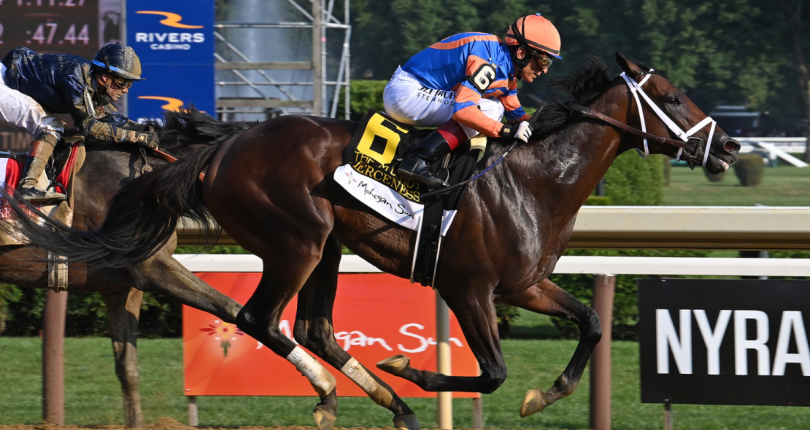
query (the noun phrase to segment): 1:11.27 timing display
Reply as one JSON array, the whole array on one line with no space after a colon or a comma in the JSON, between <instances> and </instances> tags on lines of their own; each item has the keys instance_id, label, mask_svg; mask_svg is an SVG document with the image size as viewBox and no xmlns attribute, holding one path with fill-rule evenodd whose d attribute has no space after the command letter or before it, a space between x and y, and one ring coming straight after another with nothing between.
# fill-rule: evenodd
<instances>
[{"instance_id":1,"label":"1:11.27 timing display","mask_svg":"<svg viewBox=\"0 0 810 430\"><path fill-rule=\"evenodd\" d=\"M19 46L24 46L41 53L69 53L89 59L96 53L100 44L98 17L99 12L98 0L0 0L0 58L9 51Z\"/></svg>"}]
</instances>

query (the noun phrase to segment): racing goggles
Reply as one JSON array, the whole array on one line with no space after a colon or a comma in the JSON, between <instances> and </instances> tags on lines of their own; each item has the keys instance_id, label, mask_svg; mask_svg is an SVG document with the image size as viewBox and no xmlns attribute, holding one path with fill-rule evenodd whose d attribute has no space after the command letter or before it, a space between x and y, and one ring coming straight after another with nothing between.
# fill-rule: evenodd
<instances>
[{"instance_id":1,"label":"racing goggles","mask_svg":"<svg viewBox=\"0 0 810 430\"><path fill-rule=\"evenodd\" d=\"M531 55L536 58L538 59L539 63L543 68L549 68L553 61L551 57L540 52L536 50L532 49L531 51Z\"/></svg>"},{"instance_id":2,"label":"racing goggles","mask_svg":"<svg viewBox=\"0 0 810 430\"><path fill-rule=\"evenodd\" d=\"M133 80L120 77L114 76L113 81L118 88L123 89L127 89L131 87L133 83Z\"/></svg>"}]
</instances>

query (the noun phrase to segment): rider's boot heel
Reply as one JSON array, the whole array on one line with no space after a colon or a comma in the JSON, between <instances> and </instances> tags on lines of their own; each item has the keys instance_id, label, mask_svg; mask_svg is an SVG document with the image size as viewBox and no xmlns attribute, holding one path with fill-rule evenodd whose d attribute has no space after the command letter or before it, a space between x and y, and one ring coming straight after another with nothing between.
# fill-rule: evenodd
<instances>
[{"instance_id":1,"label":"rider's boot heel","mask_svg":"<svg viewBox=\"0 0 810 430\"><path fill-rule=\"evenodd\" d=\"M407 156L403 159L397 171L398 175L406 179L417 181L425 185L429 188L434 188L442 185L446 185L446 182L430 169L429 164L434 162L451 151L451 148L446 139L437 131L433 131L421 142L409 152Z\"/></svg>"}]
</instances>

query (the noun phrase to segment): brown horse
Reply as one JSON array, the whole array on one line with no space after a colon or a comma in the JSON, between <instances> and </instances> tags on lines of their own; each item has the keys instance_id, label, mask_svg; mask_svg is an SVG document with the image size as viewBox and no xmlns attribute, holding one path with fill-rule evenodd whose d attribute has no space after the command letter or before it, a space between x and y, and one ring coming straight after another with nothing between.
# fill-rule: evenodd
<instances>
[{"instance_id":1,"label":"brown horse","mask_svg":"<svg viewBox=\"0 0 810 430\"><path fill-rule=\"evenodd\" d=\"M346 194L333 178L333 171L342 164L341 154L356 128L355 122L289 115L268 121L216 146L208 146L178 162L131 181L112 199L107 218L97 231L85 232L49 223L58 233L27 222L25 232L37 243L63 255L101 267L118 267L151 258L171 237L180 216L191 216L204 223L213 218L233 239L264 260L263 276L256 291L238 314L237 326L292 363L309 379L322 401L314 411L320 428L332 427L337 411L334 376L299 347L303 346L354 381L377 403L393 412L395 426L413 430L420 426L411 409L388 386L344 351L334 339L332 316L342 244L382 270L407 279L410 273L415 234L380 218ZM470 186L444 242L434 284L457 318L482 371L478 377L449 376L412 368L406 356L396 356L377 364L379 368L413 382L426 391L461 391L491 393L503 383L507 374L498 336L495 302L571 320L579 326L581 337L570 363L548 391L529 390L521 408L522 417L538 411L574 392L601 331L596 313L547 279L568 243L578 210L620 152L647 145L639 136L558 105L545 106L533 119L537 131L528 144L516 147L511 155ZM638 104L623 78L610 79L602 62L594 61L561 83L574 94L576 101L621 123L640 128L639 106L645 115L648 133L660 137L649 141L649 152L676 156L679 148L663 142L672 134L647 104ZM678 127L688 130L707 118L686 96L657 73L617 55L626 76L641 84L650 101ZM691 160L706 158L705 166L711 172L723 171L736 161L739 145L718 128L706 126L691 132L687 155ZM284 308L297 293L299 298L294 334L299 346L281 333L278 324ZM506 151L506 145L494 143L481 169ZM204 181L196 180L200 171L205 171Z\"/></svg>"},{"instance_id":2,"label":"brown horse","mask_svg":"<svg viewBox=\"0 0 810 430\"><path fill-rule=\"evenodd\" d=\"M99 292L106 305L115 361L115 371L122 387L126 425L130 427L144 427L138 388L137 343L138 321L143 290L183 297L221 316L226 321L234 322L241 305L216 291L189 272L172 257L176 242L172 238L150 259L130 266L104 269L90 272L80 263L71 263L69 273L69 292ZM137 148L131 145L103 143L91 143L86 146L87 151L83 168L76 174L73 226L80 229L95 229L104 221L107 205L114 194L125 184L141 175L143 160ZM169 152L178 156L188 155L221 137L232 135L244 127L223 124L213 128L208 121L198 122L208 116L171 113L169 123L162 133L164 148ZM0 281L24 287L46 288L48 280L44 250L40 247L15 245L0 247ZM64 164L68 155L67 147L60 146L55 156L59 165ZM157 167L169 163L157 158L150 158L149 163ZM179 143L179 139L188 138L182 130L186 130L195 138L189 143ZM194 128L198 123L202 129Z\"/></svg>"}]
</instances>

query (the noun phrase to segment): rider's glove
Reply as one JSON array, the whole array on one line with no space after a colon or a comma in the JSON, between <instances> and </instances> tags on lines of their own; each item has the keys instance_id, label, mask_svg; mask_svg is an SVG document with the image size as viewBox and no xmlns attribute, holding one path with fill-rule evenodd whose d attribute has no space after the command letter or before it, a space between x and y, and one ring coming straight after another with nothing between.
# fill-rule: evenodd
<instances>
[{"instance_id":1,"label":"rider's glove","mask_svg":"<svg viewBox=\"0 0 810 430\"><path fill-rule=\"evenodd\" d=\"M128 131L127 142L132 143L152 149L158 149L159 140L158 136L154 133L150 132L144 132Z\"/></svg>"},{"instance_id":2,"label":"rider's glove","mask_svg":"<svg viewBox=\"0 0 810 430\"><path fill-rule=\"evenodd\" d=\"M516 125L504 124L500 132L500 136L506 138L511 138L518 139L526 143L527 143L532 134L533 130L527 121L523 121Z\"/></svg>"}]
</instances>

